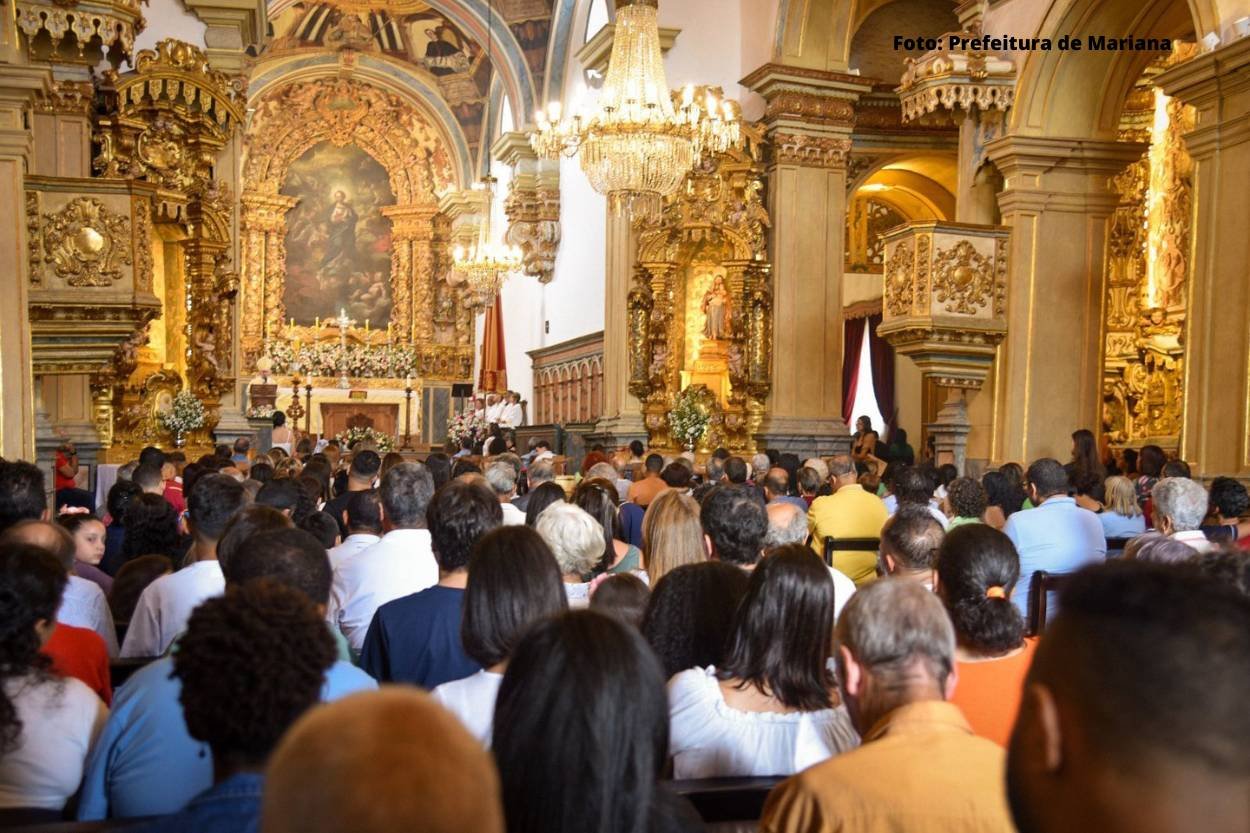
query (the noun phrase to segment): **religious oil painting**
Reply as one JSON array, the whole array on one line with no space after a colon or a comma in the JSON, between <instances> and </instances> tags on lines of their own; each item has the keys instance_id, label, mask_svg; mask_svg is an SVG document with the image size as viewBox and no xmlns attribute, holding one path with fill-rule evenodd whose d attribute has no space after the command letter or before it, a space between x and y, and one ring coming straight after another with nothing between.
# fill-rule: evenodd
<instances>
[{"instance_id":1,"label":"religious oil painting","mask_svg":"<svg viewBox=\"0 0 1250 833\"><path fill-rule=\"evenodd\" d=\"M314 146L290 167L282 193L300 199L287 215L285 301L286 314L302 325L312 325L316 319L336 318L342 309L361 327L367 320L373 327L385 327L391 317L391 223L380 210L396 203L385 168L354 144L338 147L324 143Z\"/></svg>"}]
</instances>

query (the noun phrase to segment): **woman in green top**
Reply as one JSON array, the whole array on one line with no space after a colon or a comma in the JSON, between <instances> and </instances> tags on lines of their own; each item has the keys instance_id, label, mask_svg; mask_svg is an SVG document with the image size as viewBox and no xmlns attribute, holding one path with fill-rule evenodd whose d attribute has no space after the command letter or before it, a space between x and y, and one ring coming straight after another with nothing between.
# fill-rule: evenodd
<instances>
[{"instance_id":1,"label":"woman in green top","mask_svg":"<svg viewBox=\"0 0 1250 833\"><path fill-rule=\"evenodd\" d=\"M581 481L574 493L572 502L594 517L603 528L605 541L604 555L593 571L595 575L605 572L618 573L633 572L641 569L641 552L638 548L620 540L620 526L617 502L618 493L614 485L605 480L596 478Z\"/></svg>"}]
</instances>

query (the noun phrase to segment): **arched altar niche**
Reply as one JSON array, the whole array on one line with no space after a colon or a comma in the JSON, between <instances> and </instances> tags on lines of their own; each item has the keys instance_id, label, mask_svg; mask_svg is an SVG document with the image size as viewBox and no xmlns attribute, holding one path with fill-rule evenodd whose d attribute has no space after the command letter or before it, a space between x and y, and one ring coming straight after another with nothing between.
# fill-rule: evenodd
<instances>
[{"instance_id":1,"label":"arched altar niche","mask_svg":"<svg viewBox=\"0 0 1250 833\"><path fill-rule=\"evenodd\" d=\"M735 451L752 451L771 387L772 291L767 252L768 212L763 203L762 168L753 154L724 155L688 175L684 189L667 200L659 220L639 227L639 251L628 304L629 326L630 391L642 401L643 417L652 447L680 448L670 435L666 416L678 394L686 387L704 384L717 400L701 451L722 444ZM717 319L715 305L720 307L722 327L708 321Z\"/></svg>"},{"instance_id":2,"label":"arched altar niche","mask_svg":"<svg viewBox=\"0 0 1250 833\"><path fill-rule=\"evenodd\" d=\"M424 112L396 95L354 79L336 78L297 82L278 88L253 104L255 112L246 137L242 201L242 350L245 366L251 367L269 343L325 340L311 320L289 321L284 300L287 271L288 219L302 197L291 194L290 168L316 147L348 149L365 154L385 170L394 204L379 208L390 225L390 330L381 326L366 330L362 320L350 329L352 341L379 347L389 342L414 346L420 354L420 375L427 378L468 379L472 365L472 318L456 315L452 337L435 338L436 294L446 289L435 284L447 265L446 241L436 231L439 195L460 188L447 142ZM334 193L334 183L324 183Z\"/></svg>"}]
</instances>

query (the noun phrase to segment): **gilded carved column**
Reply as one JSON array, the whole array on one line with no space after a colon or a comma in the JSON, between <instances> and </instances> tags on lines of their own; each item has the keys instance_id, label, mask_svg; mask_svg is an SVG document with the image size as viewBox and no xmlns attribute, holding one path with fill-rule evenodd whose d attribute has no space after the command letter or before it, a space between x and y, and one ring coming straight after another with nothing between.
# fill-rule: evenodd
<instances>
[{"instance_id":1,"label":"gilded carved column","mask_svg":"<svg viewBox=\"0 0 1250 833\"><path fill-rule=\"evenodd\" d=\"M243 238L241 249L241 271L243 307L241 313L242 373L247 374L253 370L255 359L259 357L272 339L280 335L284 314L282 296L284 255L285 215L297 202L296 198L283 195L269 195L246 193L241 198L242 211L241 230Z\"/></svg>"},{"instance_id":2,"label":"gilded carved column","mask_svg":"<svg viewBox=\"0 0 1250 833\"><path fill-rule=\"evenodd\" d=\"M433 337L433 322L434 260L431 243L433 238L433 219L439 207L431 203L426 205L395 206L382 209L382 213L392 221L393 265L392 273L398 283L392 286L393 309L392 318L406 325L400 328L400 341L421 344L430 342Z\"/></svg>"},{"instance_id":3,"label":"gilded carved column","mask_svg":"<svg viewBox=\"0 0 1250 833\"><path fill-rule=\"evenodd\" d=\"M871 90L871 81L852 75L769 64L755 71L741 82L767 99L765 123L772 149L769 171L769 203L772 220L770 245L773 267L773 386L759 438L765 446L805 453L826 453L849 447L849 436L843 419L841 385L843 337L841 276L843 272L847 166L856 98Z\"/></svg>"},{"instance_id":4,"label":"gilded carved column","mask_svg":"<svg viewBox=\"0 0 1250 833\"><path fill-rule=\"evenodd\" d=\"M1186 297L1184 408L1179 452L1204 479L1222 475L1244 478L1250 475L1250 437L1247 433L1250 405L1250 358L1246 338L1246 312L1250 307L1250 248L1246 243L1246 219L1250 212L1250 120L1250 38L1242 38L1215 51L1203 54L1156 77L1164 92L1196 108L1195 128L1184 137L1193 163L1194 220L1192 226L1192 255Z\"/></svg>"},{"instance_id":5,"label":"gilded carved column","mask_svg":"<svg viewBox=\"0 0 1250 833\"><path fill-rule=\"evenodd\" d=\"M987 145L987 152L1004 176L1005 188L999 199L1004 224L1012 229L1009 259L1007 329L994 379L995 395L991 461L1027 463L1040 457L1069 458L1072 430L1099 428L1102 397L1102 316L1109 226L1119 200L1110 180L1142 155L1143 146L1136 143L1009 135Z\"/></svg>"}]
</instances>

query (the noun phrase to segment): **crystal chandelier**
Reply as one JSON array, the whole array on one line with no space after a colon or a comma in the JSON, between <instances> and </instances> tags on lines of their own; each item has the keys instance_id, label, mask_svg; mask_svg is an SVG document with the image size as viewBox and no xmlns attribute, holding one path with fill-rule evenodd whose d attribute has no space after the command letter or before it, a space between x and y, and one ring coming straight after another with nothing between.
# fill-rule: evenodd
<instances>
[{"instance_id":1,"label":"crystal chandelier","mask_svg":"<svg viewBox=\"0 0 1250 833\"><path fill-rule=\"evenodd\" d=\"M477 245L467 249L461 245L456 246L453 253L453 266L470 292L470 305L476 309L486 309L492 304L506 277L520 269L523 257L519 247L506 245L492 240L491 229L491 209L493 202L495 178L488 175L473 189L484 191L485 216L480 226Z\"/></svg>"},{"instance_id":2,"label":"crystal chandelier","mask_svg":"<svg viewBox=\"0 0 1250 833\"><path fill-rule=\"evenodd\" d=\"M580 154L581 166L595 190L608 196L612 210L639 219L653 219L660 213L663 197L677 192L689 171L706 157L742 145L738 108L733 101L722 101L710 92L698 97L692 85L677 95L669 91L662 63L657 17L658 0L618 0L615 32L606 79L597 102L588 109L576 108L562 115L560 104L555 102L536 114L537 129L530 137L535 153L549 159Z\"/></svg>"},{"instance_id":3,"label":"crystal chandelier","mask_svg":"<svg viewBox=\"0 0 1250 833\"><path fill-rule=\"evenodd\" d=\"M494 187L497 180L488 173L474 189L484 192L484 217L480 226L477 245L467 250L462 246L456 246L453 253L453 268L468 289L470 307L476 310L484 310L490 307L507 276L518 271L522 264L522 251L516 246L509 247L492 239L491 230L491 216L494 203ZM488 3L487 54L489 69L487 90L494 73L492 41L490 36L493 13L493 4ZM491 113L488 92L483 119L483 136L489 128Z\"/></svg>"}]
</instances>

